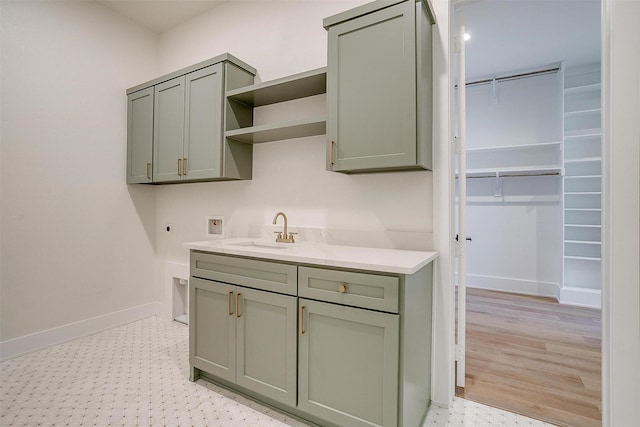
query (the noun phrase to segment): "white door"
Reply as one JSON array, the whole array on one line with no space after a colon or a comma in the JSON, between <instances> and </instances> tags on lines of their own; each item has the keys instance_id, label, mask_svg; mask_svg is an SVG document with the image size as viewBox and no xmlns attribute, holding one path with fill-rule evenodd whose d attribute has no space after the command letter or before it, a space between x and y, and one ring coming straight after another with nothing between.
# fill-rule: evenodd
<instances>
[{"instance_id":1,"label":"white door","mask_svg":"<svg viewBox=\"0 0 640 427\"><path fill-rule=\"evenodd\" d=\"M466 159L465 145L466 133L465 55L464 37L465 31L463 11L457 10L456 14L458 22L457 35L455 39L455 48L457 59L457 127L455 147L458 163L457 173L458 177L458 213L456 253L458 276L457 303L457 335L455 349L456 371L456 387L465 387L465 351L466 329L466 261L465 257L466 247Z\"/></svg>"}]
</instances>

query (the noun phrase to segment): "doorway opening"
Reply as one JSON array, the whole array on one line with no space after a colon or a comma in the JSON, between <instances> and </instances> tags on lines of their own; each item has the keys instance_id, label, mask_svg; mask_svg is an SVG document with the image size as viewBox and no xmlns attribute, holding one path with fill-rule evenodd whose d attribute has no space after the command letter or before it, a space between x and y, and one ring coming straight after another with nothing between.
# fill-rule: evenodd
<instances>
[{"instance_id":1,"label":"doorway opening","mask_svg":"<svg viewBox=\"0 0 640 427\"><path fill-rule=\"evenodd\" d=\"M466 217L464 238L470 239L464 249L466 290L464 358L457 360L465 373L464 388L456 389L459 396L560 425L601 425L600 386L601 175L600 0L539 2L534 0L457 2L456 16L464 15L466 71L466 172L464 198Z\"/></svg>"}]
</instances>

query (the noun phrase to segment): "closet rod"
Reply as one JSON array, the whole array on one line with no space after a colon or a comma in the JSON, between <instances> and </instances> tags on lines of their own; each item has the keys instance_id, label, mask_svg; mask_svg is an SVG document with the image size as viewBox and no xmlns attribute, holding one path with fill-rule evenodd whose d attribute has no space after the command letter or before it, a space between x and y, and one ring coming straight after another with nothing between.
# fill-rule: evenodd
<instances>
[{"instance_id":1,"label":"closet rod","mask_svg":"<svg viewBox=\"0 0 640 427\"><path fill-rule=\"evenodd\" d=\"M511 173L501 174L502 173L489 175L473 176L466 176L467 179L477 179L494 178L492 179L499 178L521 177L544 176L553 176L560 175L560 172L538 172L540 173L518 174ZM458 175L456 175L455 179L458 179Z\"/></svg>"},{"instance_id":2,"label":"closet rod","mask_svg":"<svg viewBox=\"0 0 640 427\"><path fill-rule=\"evenodd\" d=\"M485 79L466 83L466 87L492 83L495 79L496 82L503 81L519 79L529 77L546 74L554 73L559 71L561 67L557 66L557 67L517 74L499 77L492 79Z\"/></svg>"}]
</instances>

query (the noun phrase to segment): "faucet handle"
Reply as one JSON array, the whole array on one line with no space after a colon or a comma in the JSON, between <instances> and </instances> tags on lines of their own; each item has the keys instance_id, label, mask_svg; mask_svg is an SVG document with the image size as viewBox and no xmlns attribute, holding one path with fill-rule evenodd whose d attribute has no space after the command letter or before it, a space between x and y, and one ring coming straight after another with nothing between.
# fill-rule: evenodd
<instances>
[{"instance_id":1,"label":"faucet handle","mask_svg":"<svg viewBox=\"0 0 640 427\"><path fill-rule=\"evenodd\" d=\"M280 238L281 240L283 236L282 237L282 232L275 231L272 233L277 234L277 242Z\"/></svg>"},{"instance_id":2,"label":"faucet handle","mask_svg":"<svg viewBox=\"0 0 640 427\"><path fill-rule=\"evenodd\" d=\"M294 243L295 243L294 236L298 234L297 232L290 232L288 238L285 235L285 237L289 242Z\"/></svg>"}]
</instances>

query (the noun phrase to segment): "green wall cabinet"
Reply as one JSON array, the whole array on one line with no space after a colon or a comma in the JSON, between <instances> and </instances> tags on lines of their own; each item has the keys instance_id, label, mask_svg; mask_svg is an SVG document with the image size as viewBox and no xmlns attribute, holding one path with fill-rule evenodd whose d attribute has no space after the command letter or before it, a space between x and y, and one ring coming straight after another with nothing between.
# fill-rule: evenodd
<instances>
[{"instance_id":1,"label":"green wall cabinet","mask_svg":"<svg viewBox=\"0 0 640 427\"><path fill-rule=\"evenodd\" d=\"M154 92L153 88L148 88L128 95L127 100L127 183L143 183L152 182L152 158L153 136Z\"/></svg>"},{"instance_id":2,"label":"green wall cabinet","mask_svg":"<svg viewBox=\"0 0 640 427\"><path fill-rule=\"evenodd\" d=\"M128 160L127 183L168 183L215 180L251 179L252 159L252 146L224 138L225 119L234 114L226 100L225 92L252 84L256 70L227 54L220 56L159 78L128 90Z\"/></svg>"},{"instance_id":3,"label":"green wall cabinet","mask_svg":"<svg viewBox=\"0 0 640 427\"><path fill-rule=\"evenodd\" d=\"M296 301L295 297L241 287L213 281L192 278L190 284L190 363L193 368L199 369L281 403L292 406L296 405Z\"/></svg>"},{"instance_id":4,"label":"green wall cabinet","mask_svg":"<svg viewBox=\"0 0 640 427\"><path fill-rule=\"evenodd\" d=\"M423 169L431 169L432 78L431 37L432 18L427 2L397 0L374 2L325 19L323 24L328 31L327 99L328 103L327 132L327 170L347 173Z\"/></svg>"}]
</instances>

